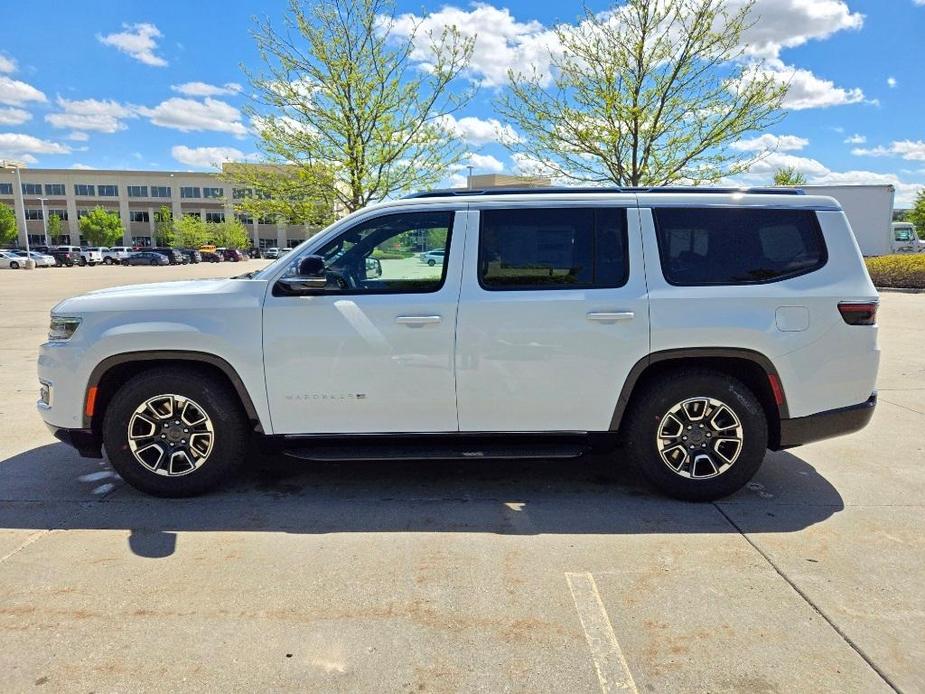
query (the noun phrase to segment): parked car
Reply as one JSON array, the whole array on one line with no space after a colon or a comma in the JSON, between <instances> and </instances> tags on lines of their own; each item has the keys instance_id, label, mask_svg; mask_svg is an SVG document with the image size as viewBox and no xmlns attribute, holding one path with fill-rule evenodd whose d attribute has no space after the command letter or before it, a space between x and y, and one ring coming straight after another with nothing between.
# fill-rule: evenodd
<instances>
[{"instance_id":1,"label":"parked car","mask_svg":"<svg viewBox=\"0 0 925 694\"><path fill-rule=\"evenodd\" d=\"M421 260L429 266L434 266L438 264L443 264L445 255L445 249L435 249L421 254Z\"/></svg>"},{"instance_id":2,"label":"parked car","mask_svg":"<svg viewBox=\"0 0 925 694\"><path fill-rule=\"evenodd\" d=\"M876 404L878 298L844 212L833 198L773 190L651 188L643 191L564 189L480 190L471 195L432 193L380 204L342 218L294 250L292 259L231 278L102 290L62 301L52 311L49 342L40 348L38 372L42 387L38 410L58 438L97 458L104 444L111 465L127 483L154 495L182 496L204 492L228 478L244 461L252 436L308 461L389 458L576 458L593 449L627 448L612 461L633 460L648 481L667 495L689 500L713 500L738 490L757 472L768 449L779 450L859 430L869 422ZM443 272L422 275L414 265L400 264L373 278L367 260L420 228L444 238ZM152 350L169 352L170 362L151 360Z\"/></svg>"},{"instance_id":3,"label":"parked car","mask_svg":"<svg viewBox=\"0 0 925 694\"><path fill-rule=\"evenodd\" d=\"M36 264L36 268L45 267L52 267L56 265L56 261L53 256L35 251L15 250L17 251L12 251L13 254L25 259L30 256Z\"/></svg>"},{"instance_id":4,"label":"parked car","mask_svg":"<svg viewBox=\"0 0 925 694\"><path fill-rule=\"evenodd\" d=\"M281 248L283 249L279 249L278 257L281 257L289 253L294 249L290 248Z\"/></svg>"},{"instance_id":5,"label":"parked car","mask_svg":"<svg viewBox=\"0 0 925 694\"><path fill-rule=\"evenodd\" d=\"M200 254L202 262L208 262L215 263L224 261L222 257L216 253L208 251L200 251Z\"/></svg>"},{"instance_id":6,"label":"parked car","mask_svg":"<svg viewBox=\"0 0 925 694\"><path fill-rule=\"evenodd\" d=\"M171 264L168 257L162 253L153 251L143 251L130 254L126 259L121 262L125 265L150 265L154 266Z\"/></svg>"},{"instance_id":7,"label":"parked car","mask_svg":"<svg viewBox=\"0 0 925 694\"><path fill-rule=\"evenodd\" d=\"M116 264L120 264L122 260L126 259L132 251L129 247L120 246L122 247L99 247L90 250L98 250L102 258L102 263L106 265Z\"/></svg>"},{"instance_id":8,"label":"parked car","mask_svg":"<svg viewBox=\"0 0 925 694\"><path fill-rule=\"evenodd\" d=\"M80 255L79 251L68 250L56 247L40 246L36 246L35 251L52 256L57 267L72 267L80 264Z\"/></svg>"},{"instance_id":9,"label":"parked car","mask_svg":"<svg viewBox=\"0 0 925 694\"><path fill-rule=\"evenodd\" d=\"M235 249L228 248L224 249L221 249L222 255L225 261L234 262L238 262L247 260L247 258L242 251Z\"/></svg>"},{"instance_id":10,"label":"parked car","mask_svg":"<svg viewBox=\"0 0 925 694\"><path fill-rule=\"evenodd\" d=\"M58 249L78 254L79 259L77 264L81 266L93 266L104 261L102 255L98 250L73 246L61 245Z\"/></svg>"},{"instance_id":11,"label":"parked car","mask_svg":"<svg viewBox=\"0 0 925 694\"><path fill-rule=\"evenodd\" d=\"M169 264L174 265L179 265L184 264L184 256L178 249L167 247L155 247L150 249L151 251L159 253L165 256L168 260Z\"/></svg>"},{"instance_id":12,"label":"parked car","mask_svg":"<svg viewBox=\"0 0 925 694\"><path fill-rule=\"evenodd\" d=\"M264 253L265 258L270 259L274 259L274 260L278 258L281 250L277 247L270 247L265 250Z\"/></svg>"},{"instance_id":13,"label":"parked car","mask_svg":"<svg viewBox=\"0 0 925 694\"><path fill-rule=\"evenodd\" d=\"M186 258L189 263L196 264L202 262L202 256L199 250L192 249L181 249L181 252Z\"/></svg>"},{"instance_id":14,"label":"parked car","mask_svg":"<svg viewBox=\"0 0 925 694\"><path fill-rule=\"evenodd\" d=\"M18 269L22 267L24 259L10 251L0 251L0 268L11 269Z\"/></svg>"}]
</instances>

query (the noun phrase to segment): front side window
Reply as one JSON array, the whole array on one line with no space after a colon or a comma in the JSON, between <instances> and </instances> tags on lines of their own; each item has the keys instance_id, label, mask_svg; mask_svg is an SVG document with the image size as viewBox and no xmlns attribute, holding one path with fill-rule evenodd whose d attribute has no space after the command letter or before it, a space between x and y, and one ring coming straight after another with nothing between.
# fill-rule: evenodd
<instances>
[{"instance_id":1,"label":"front side window","mask_svg":"<svg viewBox=\"0 0 925 694\"><path fill-rule=\"evenodd\" d=\"M905 242L913 240L913 233L911 229L907 228L900 228L895 230L895 240Z\"/></svg>"},{"instance_id":2,"label":"front side window","mask_svg":"<svg viewBox=\"0 0 925 694\"><path fill-rule=\"evenodd\" d=\"M808 273L823 266L827 259L825 244L815 213L811 210L739 208L657 208L652 211L655 222L662 269L666 280L673 285L688 286L754 284L772 282Z\"/></svg>"},{"instance_id":3,"label":"front side window","mask_svg":"<svg viewBox=\"0 0 925 694\"><path fill-rule=\"evenodd\" d=\"M480 211L478 279L483 288L490 290L575 289L619 287L626 283L628 274L626 209L602 207L598 208L539 208L489 209Z\"/></svg>"},{"instance_id":4,"label":"front side window","mask_svg":"<svg viewBox=\"0 0 925 694\"><path fill-rule=\"evenodd\" d=\"M389 214L362 222L339 235L315 253L324 258L328 273L329 291L355 294L368 293L424 293L438 291L444 284L452 227L453 211L436 211ZM438 263L430 265L424 257L425 253L432 248L445 249L446 253Z\"/></svg>"}]
</instances>

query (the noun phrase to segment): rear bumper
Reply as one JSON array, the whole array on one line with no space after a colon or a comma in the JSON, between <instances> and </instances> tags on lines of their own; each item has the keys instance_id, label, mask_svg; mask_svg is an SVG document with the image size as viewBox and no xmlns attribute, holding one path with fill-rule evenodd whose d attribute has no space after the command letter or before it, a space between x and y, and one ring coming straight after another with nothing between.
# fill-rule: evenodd
<instances>
[{"instance_id":1,"label":"rear bumper","mask_svg":"<svg viewBox=\"0 0 925 694\"><path fill-rule=\"evenodd\" d=\"M782 419L780 423L780 437L779 450L856 432L865 427L872 418L877 401L877 394L873 393L866 402L855 405L826 411L803 417L790 419Z\"/></svg>"},{"instance_id":2,"label":"rear bumper","mask_svg":"<svg viewBox=\"0 0 925 694\"><path fill-rule=\"evenodd\" d=\"M60 428L46 424L51 432L58 440L75 448L82 457L91 458L102 458L102 441L100 436L96 433L87 429L74 429Z\"/></svg>"}]
</instances>

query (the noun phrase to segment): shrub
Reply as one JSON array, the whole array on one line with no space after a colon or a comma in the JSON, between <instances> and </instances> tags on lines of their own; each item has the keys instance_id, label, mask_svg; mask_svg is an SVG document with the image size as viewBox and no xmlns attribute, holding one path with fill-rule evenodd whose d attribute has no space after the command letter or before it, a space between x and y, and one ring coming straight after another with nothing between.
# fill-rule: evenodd
<instances>
[{"instance_id":1,"label":"shrub","mask_svg":"<svg viewBox=\"0 0 925 694\"><path fill-rule=\"evenodd\" d=\"M878 287L915 288L925 288L925 253L921 254L901 254L869 258L865 260L873 283Z\"/></svg>"}]
</instances>

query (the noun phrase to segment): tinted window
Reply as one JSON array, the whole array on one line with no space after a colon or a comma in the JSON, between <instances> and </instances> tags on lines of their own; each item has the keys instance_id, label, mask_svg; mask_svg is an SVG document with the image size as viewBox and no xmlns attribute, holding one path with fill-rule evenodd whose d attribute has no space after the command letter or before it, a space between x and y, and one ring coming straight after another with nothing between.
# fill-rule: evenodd
<instances>
[{"instance_id":1,"label":"tinted window","mask_svg":"<svg viewBox=\"0 0 925 694\"><path fill-rule=\"evenodd\" d=\"M482 210L480 216L479 261L479 283L486 289L501 290L618 287L626 283L628 271L626 210L621 208L523 208L500 210Z\"/></svg>"},{"instance_id":2,"label":"tinted window","mask_svg":"<svg viewBox=\"0 0 925 694\"><path fill-rule=\"evenodd\" d=\"M827 257L824 241L814 212L810 210L703 208L659 208L653 210L663 273L669 283L682 286L747 284L771 282L811 272L825 264Z\"/></svg>"}]
</instances>

